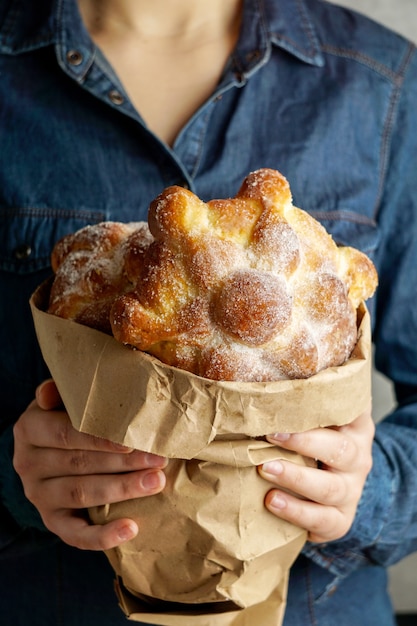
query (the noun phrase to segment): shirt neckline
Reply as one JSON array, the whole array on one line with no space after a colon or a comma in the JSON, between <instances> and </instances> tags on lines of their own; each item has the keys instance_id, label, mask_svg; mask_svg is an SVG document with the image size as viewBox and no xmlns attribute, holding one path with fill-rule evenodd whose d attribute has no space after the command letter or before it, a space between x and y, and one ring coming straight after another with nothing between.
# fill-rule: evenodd
<instances>
[{"instance_id":1,"label":"shirt neckline","mask_svg":"<svg viewBox=\"0 0 417 626\"><path fill-rule=\"evenodd\" d=\"M322 66L324 62L316 30L309 6L309 0L244 0L244 16L241 35L234 56L235 69L248 76L254 71L265 58L272 45L282 48L302 61L311 65ZM55 44L58 48L58 57L63 59L70 49L82 49L83 57L90 62L94 52L94 46L82 23L76 0L40 0L35 3L28 3L23 0L12 0L0 26L0 52L7 54L18 54ZM74 66L79 79L89 62L82 68Z\"/></svg>"}]
</instances>

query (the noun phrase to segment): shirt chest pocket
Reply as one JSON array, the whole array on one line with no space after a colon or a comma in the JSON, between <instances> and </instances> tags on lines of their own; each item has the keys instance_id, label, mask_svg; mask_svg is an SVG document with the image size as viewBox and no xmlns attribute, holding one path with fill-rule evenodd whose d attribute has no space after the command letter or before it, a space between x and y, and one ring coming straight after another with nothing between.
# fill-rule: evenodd
<instances>
[{"instance_id":1,"label":"shirt chest pocket","mask_svg":"<svg viewBox=\"0 0 417 626\"><path fill-rule=\"evenodd\" d=\"M21 275L34 273L50 268L50 256L53 246L62 236L75 231L89 224L97 223L106 219L102 212L86 211L71 211L47 209L0 209L0 271Z\"/></svg>"},{"instance_id":2,"label":"shirt chest pocket","mask_svg":"<svg viewBox=\"0 0 417 626\"><path fill-rule=\"evenodd\" d=\"M379 244L380 234L377 223L372 219L364 215L356 213L352 211L341 209L331 211L318 211L312 210L308 212L321 223L337 244L341 246L350 246L359 249L373 259Z\"/></svg>"},{"instance_id":3,"label":"shirt chest pocket","mask_svg":"<svg viewBox=\"0 0 417 626\"><path fill-rule=\"evenodd\" d=\"M29 303L29 298L38 285L51 274L50 255L54 244L64 235L75 231L89 224L103 221L105 216L99 212L84 211L72 212L44 209L0 209L0 389L3 411L0 420L10 421L21 413L33 396L35 387L47 374L39 350L33 326Z\"/></svg>"}]
</instances>

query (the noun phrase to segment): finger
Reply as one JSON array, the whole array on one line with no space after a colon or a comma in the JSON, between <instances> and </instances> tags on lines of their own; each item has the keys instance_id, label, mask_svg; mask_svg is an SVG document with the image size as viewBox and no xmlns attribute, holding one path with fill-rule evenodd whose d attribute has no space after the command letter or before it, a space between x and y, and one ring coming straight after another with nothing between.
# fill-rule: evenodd
<instances>
[{"instance_id":1,"label":"finger","mask_svg":"<svg viewBox=\"0 0 417 626\"><path fill-rule=\"evenodd\" d=\"M354 420L347 424L339 427L339 431L344 432L349 432L353 436L359 438L364 441L372 441L375 433L375 424L372 417L372 412L371 407L359 416Z\"/></svg>"},{"instance_id":2,"label":"finger","mask_svg":"<svg viewBox=\"0 0 417 626\"><path fill-rule=\"evenodd\" d=\"M304 528L308 533L308 537L309 541L319 543L339 539L345 535L349 530L351 523L349 517L345 517L341 511L335 507L325 507L319 504L307 500L301 500L285 492L277 490L271 490L267 495L265 499L265 506L272 513L278 517L300 528Z\"/></svg>"},{"instance_id":3,"label":"finger","mask_svg":"<svg viewBox=\"0 0 417 626\"><path fill-rule=\"evenodd\" d=\"M162 469L166 467L168 462L166 458L136 450L127 453L108 452L84 450L65 450L53 448L34 448L30 456L26 455L25 462L25 469L20 467L20 471L29 474L36 474L39 479L78 475L116 474L151 468Z\"/></svg>"},{"instance_id":4,"label":"finger","mask_svg":"<svg viewBox=\"0 0 417 626\"><path fill-rule=\"evenodd\" d=\"M94 525L90 524L87 518L75 516L71 511L64 511L59 513L47 527L61 538L67 544L79 549L99 551L104 550L108 550L118 546L135 537L138 532L138 527L135 521L127 518L118 519L103 525Z\"/></svg>"},{"instance_id":5,"label":"finger","mask_svg":"<svg viewBox=\"0 0 417 626\"><path fill-rule=\"evenodd\" d=\"M264 464L258 468L259 474L265 479L283 489L288 490L303 498L328 506L338 506L345 502L348 496L353 496L353 494L347 492L347 483L340 475L309 467L305 467L291 462L276 460Z\"/></svg>"},{"instance_id":6,"label":"finger","mask_svg":"<svg viewBox=\"0 0 417 626\"><path fill-rule=\"evenodd\" d=\"M50 410L55 408L62 407L62 401L59 393L54 381L52 379L48 379L39 385L36 391L36 400L40 408L46 410Z\"/></svg>"},{"instance_id":7,"label":"finger","mask_svg":"<svg viewBox=\"0 0 417 626\"><path fill-rule=\"evenodd\" d=\"M116 451L122 453L129 453L133 449L99 437L77 431L72 425L70 419L65 411L51 411L39 410L32 404L28 411L22 416L15 426L15 438L18 440L23 440L36 447L43 448L74 449L78 449L104 451Z\"/></svg>"},{"instance_id":8,"label":"finger","mask_svg":"<svg viewBox=\"0 0 417 626\"><path fill-rule=\"evenodd\" d=\"M118 474L83 476L73 476L48 479L27 487L26 496L35 504L40 501L53 503L54 510L63 509L83 509L108 503L114 503L155 494L161 491L167 482L163 470L150 470L141 471Z\"/></svg>"},{"instance_id":9,"label":"finger","mask_svg":"<svg viewBox=\"0 0 417 626\"><path fill-rule=\"evenodd\" d=\"M351 423L340 427L315 429L301 433L289 434L276 434L267 437L268 441L286 449L299 453L303 456L312 458L321 462L323 466L341 471L351 471L361 460L362 455L370 451L375 429L370 413L365 413Z\"/></svg>"},{"instance_id":10,"label":"finger","mask_svg":"<svg viewBox=\"0 0 417 626\"><path fill-rule=\"evenodd\" d=\"M357 447L356 440L351 437L348 431L340 431L328 428L321 430L315 430L293 434L283 442L276 436L268 436L268 441L292 451L297 452L301 455L319 460L327 467L342 470L349 470L352 466L357 455Z\"/></svg>"},{"instance_id":11,"label":"finger","mask_svg":"<svg viewBox=\"0 0 417 626\"><path fill-rule=\"evenodd\" d=\"M375 428L370 407L357 418L350 423L339 427L319 428L300 433L277 433L267 437L268 441L283 448L297 452L303 456L312 458L321 461L325 466L343 471L347 471L352 468L361 450L369 450L374 436Z\"/></svg>"},{"instance_id":12,"label":"finger","mask_svg":"<svg viewBox=\"0 0 417 626\"><path fill-rule=\"evenodd\" d=\"M40 384L36 390L36 404L42 409L48 411L55 409L64 408L62 402L60 395L55 383L51 378ZM67 447L66 443L67 437L72 427L68 416L66 412L62 410L63 418L60 424L56 424L59 429L56 433L63 443L63 447ZM95 441L91 441L93 449L97 448L101 450L104 444L104 449L115 448L128 452L133 448L126 446L110 442L102 438L94 437ZM49 432L49 422L47 425ZM92 437L92 435L87 436Z\"/></svg>"}]
</instances>

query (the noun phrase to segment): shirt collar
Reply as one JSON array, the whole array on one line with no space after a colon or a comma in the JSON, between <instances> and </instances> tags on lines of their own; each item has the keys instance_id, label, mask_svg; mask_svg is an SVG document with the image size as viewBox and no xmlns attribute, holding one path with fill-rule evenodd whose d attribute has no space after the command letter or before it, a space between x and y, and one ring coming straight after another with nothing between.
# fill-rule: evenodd
<instances>
[{"instance_id":1,"label":"shirt collar","mask_svg":"<svg viewBox=\"0 0 417 626\"><path fill-rule=\"evenodd\" d=\"M0 8L0 51L9 54L16 54L23 53L49 45L54 42L57 29L57 15L59 0L42 0L32 3L21 0L10 0L7 9Z\"/></svg>"},{"instance_id":2,"label":"shirt collar","mask_svg":"<svg viewBox=\"0 0 417 626\"><path fill-rule=\"evenodd\" d=\"M282 48L300 60L313 65L320 66L324 63L317 34L312 16L308 6L310 0L245 0L245 11L242 32L235 59L242 72L249 75L259 64L272 45ZM91 62L94 47L83 26L78 11L76 0L39 0L33 3L26 0L11 0L4 17L0 8L0 37L0 52L17 54L53 44L57 45L58 59L62 59L73 49L80 51L87 65ZM74 72L81 75L86 69L86 64L82 68L73 64Z\"/></svg>"},{"instance_id":3,"label":"shirt collar","mask_svg":"<svg viewBox=\"0 0 417 626\"><path fill-rule=\"evenodd\" d=\"M324 59L314 19L314 2L307 0L263 0L265 19L272 43L288 52L306 63L320 67L324 65ZM312 4L313 9L309 9Z\"/></svg>"}]
</instances>

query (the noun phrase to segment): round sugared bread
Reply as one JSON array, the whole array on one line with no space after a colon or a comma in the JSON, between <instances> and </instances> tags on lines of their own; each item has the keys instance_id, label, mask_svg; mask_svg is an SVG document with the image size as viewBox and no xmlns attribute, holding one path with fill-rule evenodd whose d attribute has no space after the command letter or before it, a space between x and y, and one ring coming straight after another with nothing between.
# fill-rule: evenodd
<instances>
[{"instance_id":1,"label":"round sugared bread","mask_svg":"<svg viewBox=\"0 0 417 626\"><path fill-rule=\"evenodd\" d=\"M327 367L341 365L348 359L357 341L357 309L360 303L372 296L377 286L376 270L368 257L354 248L338 247L323 227L307 213L293 206L289 183L278 171L262 169L248 174L235 198L203 202L192 192L177 186L166 188L151 204L149 212L149 231L144 223L125 225L116 224L91 226L88 237L82 231L65 239L54 253L56 277L51 296L50 312L66 317L70 308L79 312L71 318L91 326L92 311L102 309L97 317L101 320L108 314L113 335L118 341L151 354L166 363L214 380L265 381L308 377Z\"/></svg>"},{"instance_id":2,"label":"round sugared bread","mask_svg":"<svg viewBox=\"0 0 417 626\"><path fill-rule=\"evenodd\" d=\"M110 310L116 297L129 290L136 284L136 266L141 263L143 251L153 239L145 222L130 223L102 222L97 224L87 226L62 238L54 247L51 258L51 264L55 275L51 290L48 312L64 318L70 319L105 332L111 333Z\"/></svg>"}]
</instances>

